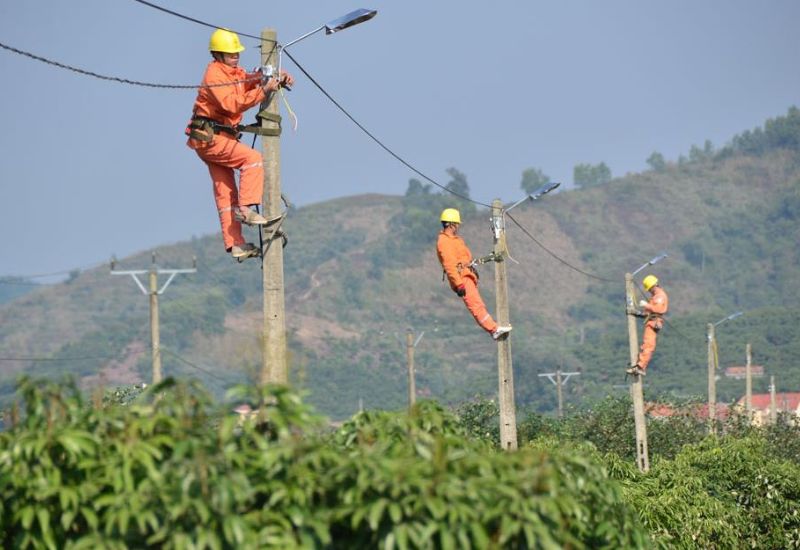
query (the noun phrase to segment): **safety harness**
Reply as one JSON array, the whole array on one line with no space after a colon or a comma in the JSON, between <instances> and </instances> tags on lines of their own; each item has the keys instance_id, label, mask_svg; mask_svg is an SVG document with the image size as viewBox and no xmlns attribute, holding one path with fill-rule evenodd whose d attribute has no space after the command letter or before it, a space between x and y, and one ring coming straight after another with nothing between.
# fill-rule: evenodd
<instances>
[{"instance_id":1,"label":"safety harness","mask_svg":"<svg viewBox=\"0 0 800 550\"><path fill-rule=\"evenodd\" d=\"M237 139L239 138L242 132L252 133L263 136L281 136L281 122L282 118L280 114L267 112L266 110L262 110L256 116L257 122L249 125L227 125L206 117L195 115L192 118L187 128L187 133L191 138L199 141L208 142L212 141L215 134L222 132L230 135ZM262 121L268 121L276 124L277 126L273 128L266 128L262 127Z\"/></svg>"}]
</instances>

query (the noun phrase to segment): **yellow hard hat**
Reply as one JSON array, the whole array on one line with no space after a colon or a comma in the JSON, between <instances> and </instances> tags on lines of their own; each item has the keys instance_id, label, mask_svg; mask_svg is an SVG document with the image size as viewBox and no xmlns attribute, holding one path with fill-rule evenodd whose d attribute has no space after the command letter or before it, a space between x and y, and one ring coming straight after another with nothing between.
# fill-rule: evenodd
<instances>
[{"instance_id":1,"label":"yellow hard hat","mask_svg":"<svg viewBox=\"0 0 800 550\"><path fill-rule=\"evenodd\" d=\"M237 34L227 29L217 29L212 34L209 43L209 51L213 52L232 53L237 53L242 52L245 48L241 43Z\"/></svg>"},{"instance_id":2,"label":"yellow hard hat","mask_svg":"<svg viewBox=\"0 0 800 550\"><path fill-rule=\"evenodd\" d=\"M453 208L448 208L443 210L440 217L440 221L443 222L455 223L460 224L461 222L460 214L458 210Z\"/></svg>"},{"instance_id":3,"label":"yellow hard hat","mask_svg":"<svg viewBox=\"0 0 800 550\"><path fill-rule=\"evenodd\" d=\"M658 278L652 274L646 276L643 280L643 286L646 291L650 291L650 289L658 284Z\"/></svg>"}]
</instances>

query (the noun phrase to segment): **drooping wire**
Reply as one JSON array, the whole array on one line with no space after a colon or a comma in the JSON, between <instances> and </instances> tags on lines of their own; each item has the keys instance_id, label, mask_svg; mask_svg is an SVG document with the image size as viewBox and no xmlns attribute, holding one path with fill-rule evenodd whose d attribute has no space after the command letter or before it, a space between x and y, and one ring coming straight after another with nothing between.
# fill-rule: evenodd
<instances>
[{"instance_id":1,"label":"drooping wire","mask_svg":"<svg viewBox=\"0 0 800 550\"><path fill-rule=\"evenodd\" d=\"M229 30L243 36L259 40L265 42L276 43L276 41L244 33L210 23L188 16L179 13L157 5L145 0L133 0L136 2L191 22L196 23L211 28Z\"/></svg>"},{"instance_id":2,"label":"drooping wire","mask_svg":"<svg viewBox=\"0 0 800 550\"><path fill-rule=\"evenodd\" d=\"M0 48L53 66L71 71L80 74L93 77L101 80L114 81L119 83L150 88L167 89L188 89L211 88L225 87L250 82L256 80L260 80L261 76L247 78L240 80L216 84L199 84L185 85L153 83L112 76L104 75L65 64L1 43Z\"/></svg>"},{"instance_id":3,"label":"drooping wire","mask_svg":"<svg viewBox=\"0 0 800 550\"><path fill-rule=\"evenodd\" d=\"M616 280L605 278L583 270L573 265L560 257L549 249L537 239L509 213L505 211L505 214L519 229L541 248L551 256L558 261L569 268L590 278L601 281L614 283Z\"/></svg>"},{"instance_id":4,"label":"drooping wire","mask_svg":"<svg viewBox=\"0 0 800 550\"><path fill-rule=\"evenodd\" d=\"M11 362L57 362L101 360L118 360L142 353L147 350L132 350L122 355L112 356L94 356L53 358L39 357L0 357L0 361Z\"/></svg>"},{"instance_id":5,"label":"drooping wire","mask_svg":"<svg viewBox=\"0 0 800 550\"><path fill-rule=\"evenodd\" d=\"M354 118L351 114L320 85L317 81L287 50L282 51L327 99L333 103L344 115L377 144L389 154L409 169L432 184L457 197L477 205L491 208L491 205L473 199L465 195L456 192L439 183L416 168L392 150Z\"/></svg>"},{"instance_id":6,"label":"drooping wire","mask_svg":"<svg viewBox=\"0 0 800 550\"><path fill-rule=\"evenodd\" d=\"M176 353L166 348L162 347L159 349L181 362L196 370L200 371L222 383L227 383L226 380L218 376L206 369L182 357Z\"/></svg>"}]
</instances>

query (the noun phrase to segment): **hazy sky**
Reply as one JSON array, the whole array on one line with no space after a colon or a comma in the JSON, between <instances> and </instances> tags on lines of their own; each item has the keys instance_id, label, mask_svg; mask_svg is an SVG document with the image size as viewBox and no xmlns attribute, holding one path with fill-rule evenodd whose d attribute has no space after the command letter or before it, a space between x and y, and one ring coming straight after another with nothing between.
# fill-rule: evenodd
<instances>
[{"instance_id":1,"label":"hazy sky","mask_svg":"<svg viewBox=\"0 0 800 550\"><path fill-rule=\"evenodd\" d=\"M255 36L265 27L275 27L284 43L358 7L378 8L376 19L332 36L318 34L290 48L293 55L357 120L421 171L445 185L449 166L467 174L473 197L486 203L496 196L508 202L521 198L520 175L528 167L539 167L554 180L569 184L575 163L606 163L615 175L646 169L645 159L655 150L672 160L708 138L717 146L800 103L800 74L798 70L800 2L739 0L648 2L630 0L533 2L379 1L364 4L324 0L292 2L182 0L153 2L186 15ZM184 130L196 92L137 87L79 75L0 49L3 90L0 105L0 180L5 214L0 218L0 275L31 275L79 268L219 230L207 168L185 144ZM198 83L209 58L207 46L210 29L128 0L0 1L0 42L60 62L105 75L164 84ZM350 122L286 58L285 65L298 79L289 99L300 120L296 134L285 123L282 144L282 187L296 204L305 205L335 197L369 192L403 194L413 173L384 152ZM258 41L245 38L244 67L259 63Z\"/></svg>"}]
</instances>

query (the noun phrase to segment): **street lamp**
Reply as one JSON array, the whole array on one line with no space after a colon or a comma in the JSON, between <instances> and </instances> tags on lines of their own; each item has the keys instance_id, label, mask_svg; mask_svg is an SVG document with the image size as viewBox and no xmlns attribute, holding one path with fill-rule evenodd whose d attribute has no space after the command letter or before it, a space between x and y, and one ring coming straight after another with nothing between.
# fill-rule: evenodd
<instances>
[{"instance_id":1,"label":"street lamp","mask_svg":"<svg viewBox=\"0 0 800 550\"><path fill-rule=\"evenodd\" d=\"M560 186L560 182L551 182L545 184L539 188L522 199L513 204L504 211L507 212L524 202L524 201L529 200L533 201L537 200L546 194L554 190Z\"/></svg>"},{"instance_id":2,"label":"street lamp","mask_svg":"<svg viewBox=\"0 0 800 550\"><path fill-rule=\"evenodd\" d=\"M708 366L708 408L709 424L708 429L710 434L716 433L716 404L717 400L716 393L716 371L718 367L718 355L715 332L715 328L723 323L736 318L742 315L742 310L729 315L715 323L709 323L707 326L707 344Z\"/></svg>"},{"instance_id":3,"label":"street lamp","mask_svg":"<svg viewBox=\"0 0 800 550\"><path fill-rule=\"evenodd\" d=\"M642 472L649 472L649 459L642 384L642 377L638 374L634 374L630 388L634 411L636 446L637 465ZM668 256L665 252L645 263L634 271L625 274L626 306L628 334L629 338L629 365L635 365L638 360L638 339L635 313L633 277L642 270L657 263Z\"/></svg>"},{"instance_id":4,"label":"street lamp","mask_svg":"<svg viewBox=\"0 0 800 550\"><path fill-rule=\"evenodd\" d=\"M360 8L336 19L332 20L325 24L283 45L278 44L278 75L280 75L280 71L282 64L282 52L292 45L306 38L315 34L320 31L325 30L325 34L329 35L359 24L371 19L377 14L377 10L371 9Z\"/></svg>"}]
</instances>

